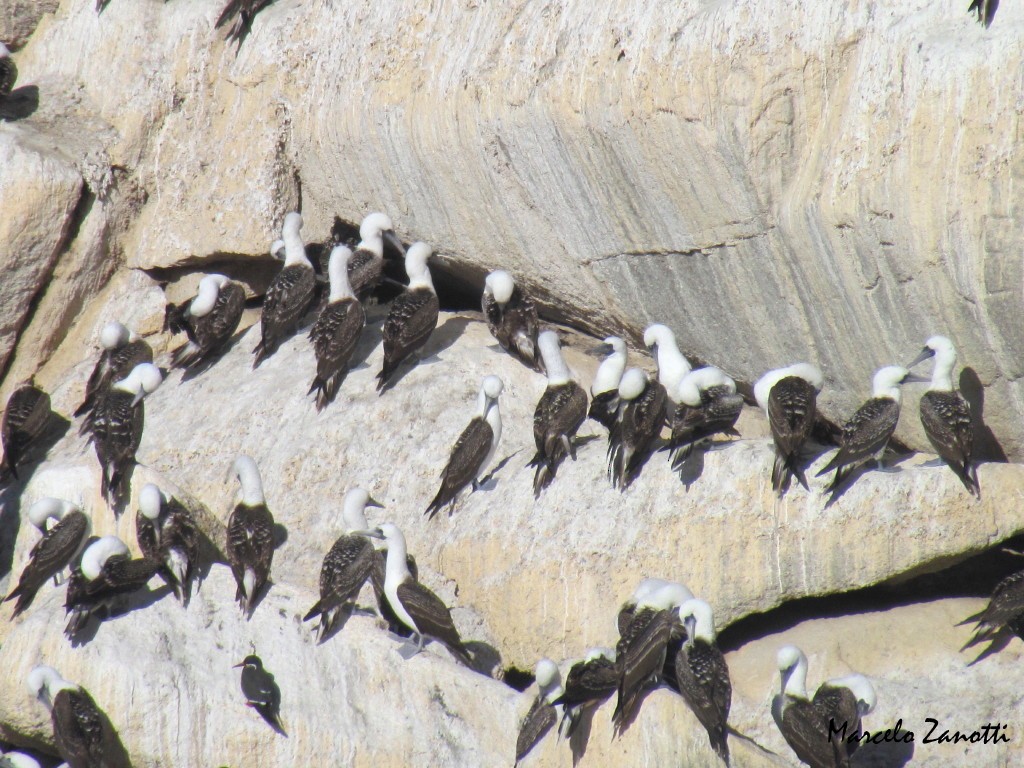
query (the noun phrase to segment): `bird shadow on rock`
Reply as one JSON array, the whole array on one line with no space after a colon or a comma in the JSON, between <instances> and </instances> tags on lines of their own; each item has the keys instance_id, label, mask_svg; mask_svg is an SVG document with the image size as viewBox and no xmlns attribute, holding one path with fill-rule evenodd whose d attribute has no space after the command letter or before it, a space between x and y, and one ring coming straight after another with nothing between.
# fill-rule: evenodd
<instances>
[{"instance_id":1,"label":"bird shadow on rock","mask_svg":"<svg viewBox=\"0 0 1024 768\"><path fill-rule=\"evenodd\" d=\"M116 728L103 708L96 702L96 709L100 719L103 736L103 765L109 768L132 768L132 762Z\"/></svg>"},{"instance_id":2,"label":"bird shadow on rock","mask_svg":"<svg viewBox=\"0 0 1024 768\"><path fill-rule=\"evenodd\" d=\"M704 451L702 447L696 447L687 457L682 460L677 471L681 482L688 493L691 485L695 482L702 476L705 465Z\"/></svg>"},{"instance_id":3,"label":"bird shadow on rock","mask_svg":"<svg viewBox=\"0 0 1024 768\"><path fill-rule=\"evenodd\" d=\"M280 523L275 523L273 527L273 541L275 550L283 546L288 540L288 532L286 527Z\"/></svg>"},{"instance_id":4,"label":"bird shadow on rock","mask_svg":"<svg viewBox=\"0 0 1024 768\"><path fill-rule=\"evenodd\" d=\"M204 373L214 366L226 355L238 345L244 335L248 332L249 328L235 332L230 338L221 348L205 359L195 365L188 367L184 372L181 378L181 383L188 382Z\"/></svg>"},{"instance_id":5,"label":"bird shadow on rock","mask_svg":"<svg viewBox=\"0 0 1024 768\"><path fill-rule=\"evenodd\" d=\"M501 656L498 650L486 642L474 640L463 642L464 647L470 652L472 660L471 669L488 677L493 677L495 672L501 665Z\"/></svg>"},{"instance_id":6,"label":"bird shadow on rock","mask_svg":"<svg viewBox=\"0 0 1024 768\"><path fill-rule=\"evenodd\" d=\"M23 485L23 481L18 481L0 490L0 580L12 571L16 542L21 526L21 504Z\"/></svg>"},{"instance_id":7,"label":"bird shadow on rock","mask_svg":"<svg viewBox=\"0 0 1024 768\"><path fill-rule=\"evenodd\" d=\"M93 615L79 631L74 633L70 638L72 647L77 648L85 646L94 639L99 632L101 627L108 622L113 622L122 617L151 606L169 594L173 594L173 590L170 586L165 584L155 590L148 588L131 594L113 609L108 608L100 615Z\"/></svg>"},{"instance_id":8,"label":"bird shadow on rock","mask_svg":"<svg viewBox=\"0 0 1024 768\"><path fill-rule=\"evenodd\" d=\"M862 745L852 757L850 763L855 768L901 768L911 761L914 755L914 743L898 742L890 742L874 743L870 742Z\"/></svg>"},{"instance_id":9,"label":"bird shadow on rock","mask_svg":"<svg viewBox=\"0 0 1024 768\"><path fill-rule=\"evenodd\" d=\"M965 367L961 372L959 379L959 390L969 404L975 443L975 450L976 458L994 462L1008 462L1008 457L992 431L984 422L984 408L985 390L976 371L970 367Z\"/></svg>"},{"instance_id":10,"label":"bird shadow on rock","mask_svg":"<svg viewBox=\"0 0 1024 768\"><path fill-rule=\"evenodd\" d=\"M401 363L396 371L378 394L382 395L399 384L412 370L421 365L430 365L441 360L434 360L439 354L453 345L471 321L469 318L454 316L448 318L442 325L433 332L428 340L420 350Z\"/></svg>"},{"instance_id":11,"label":"bird shadow on rock","mask_svg":"<svg viewBox=\"0 0 1024 768\"><path fill-rule=\"evenodd\" d=\"M577 766L585 755L588 747L593 725L593 721L597 708L596 706L583 706L578 722L569 739L569 743L573 761L573 767Z\"/></svg>"},{"instance_id":12,"label":"bird shadow on rock","mask_svg":"<svg viewBox=\"0 0 1024 768\"><path fill-rule=\"evenodd\" d=\"M0 119L11 122L30 117L39 107L39 88L35 85L28 85L13 90L0 104Z\"/></svg>"},{"instance_id":13,"label":"bird shadow on rock","mask_svg":"<svg viewBox=\"0 0 1024 768\"><path fill-rule=\"evenodd\" d=\"M989 657L998 653L1005 649L1014 638L1019 636L1007 627L1002 627L987 638L989 643L972 661L968 662L967 666L973 666ZM965 646L961 650L965 650L970 646Z\"/></svg>"},{"instance_id":14,"label":"bird shadow on rock","mask_svg":"<svg viewBox=\"0 0 1024 768\"><path fill-rule=\"evenodd\" d=\"M496 475L507 465L510 460L520 453L522 449L520 449L507 456L497 463L491 471L478 482L477 487L472 491L483 491L488 492L497 487L497 479Z\"/></svg>"}]
</instances>

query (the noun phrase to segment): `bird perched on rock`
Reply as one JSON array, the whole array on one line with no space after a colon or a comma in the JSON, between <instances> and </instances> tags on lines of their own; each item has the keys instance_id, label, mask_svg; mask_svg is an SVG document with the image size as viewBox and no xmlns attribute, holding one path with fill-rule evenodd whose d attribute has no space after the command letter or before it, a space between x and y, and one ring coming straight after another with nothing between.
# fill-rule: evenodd
<instances>
[{"instance_id":1,"label":"bird perched on rock","mask_svg":"<svg viewBox=\"0 0 1024 768\"><path fill-rule=\"evenodd\" d=\"M0 43L0 103L11 94L18 75L18 70L9 50L3 43Z\"/></svg>"},{"instance_id":2,"label":"bird perched on rock","mask_svg":"<svg viewBox=\"0 0 1024 768\"><path fill-rule=\"evenodd\" d=\"M478 395L477 412L457 440L452 450L447 464L441 474L441 486L425 512L431 519L442 508L447 505L450 513L460 491L470 484L476 490L485 471L493 457L501 436L502 424L498 400L503 388L502 380L490 374L484 378Z\"/></svg>"},{"instance_id":3,"label":"bird perched on rock","mask_svg":"<svg viewBox=\"0 0 1024 768\"><path fill-rule=\"evenodd\" d=\"M583 659L573 664L566 677L562 694L550 702L555 705L561 705L564 711L559 728L563 738L571 738L582 718L584 710L605 700L618 689L620 675L616 662L616 654L614 649L606 648L590 648L586 653Z\"/></svg>"},{"instance_id":4,"label":"bird perched on rock","mask_svg":"<svg viewBox=\"0 0 1024 768\"><path fill-rule=\"evenodd\" d=\"M18 597L12 619L29 607L39 589L52 577L56 581L59 573L69 565L84 545L90 526L87 516L73 502L49 497L38 499L28 510L28 520L44 534L29 553L29 562L22 571L17 587L6 597L5 602ZM55 520L56 524L47 530L48 520Z\"/></svg>"},{"instance_id":5,"label":"bird perched on rock","mask_svg":"<svg viewBox=\"0 0 1024 768\"><path fill-rule=\"evenodd\" d=\"M404 536L399 528L393 524L387 523L372 531L367 531L367 535L382 538L387 542L387 557L384 590L389 603L400 621L416 635L417 641L411 652L412 656L422 650L426 638L435 639L445 645L455 658L466 666L471 666L472 656L463 643L451 617L450 609L430 590L412 577L407 565L407 548Z\"/></svg>"},{"instance_id":6,"label":"bird perched on rock","mask_svg":"<svg viewBox=\"0 0 1024 768\"><path fill-rule=\"evenodd\" d=\"M376 212L368 215L361 222L359 231L361 239L348 262L347 273L353 295L362 300L366 299L381 282L384 262L384 243L385 239L405 257L406 250L394 232L392 221L385 213Z\"/></svg>"},{"instance_id":7,"label":"bird perched on rock","mask_svg":"<svg viewBox=\"0 0 1024 768\"><path fill-rule=\"evenodd\" d=\"M670 421L672 434L667 446L673 470L679 470L694 448L717 434L738 435L734 426L740 415L744 404L742 396L737 394L735 380L716 367L705 367L692 371L683 378L675 398L677 404Z\"/></svg>"},{"instance_id":8,"label":"bird perched on rock","mask_svg":"<svg viewBox=\"0 0 1024 768\"><path fill-rule=\"evenodd\" d=\"M933 372L930 384L919 404L921 422L928 438L938 455L954 472L968 491L980 500L980 486L973 458L973 446L974 438L971 411L966 399L953 385L952 376L957 360L955 347L947 337L934 336L929 338L922 352L907 368L912 368L927 359L934 358Z\"/></svg>"},{"instance_id":9,"label":"bird perched on rock","mask_svg":"<svg viewBox=\"0 0 1024 768\"><path fill-rule=\"evenodd\" d=\"M254 350L255 359L252 367L257 367L266 359L275 353L283 341L296 330L314 299L316 277L312 264L307 257L304 244L299 233L302 226L302 216L295 211L286 215L282 230L282 235L286 248L285 265L269 285L264 301L261 319L261 339Z\"/></svg>"},{"instance_id":10,"label":"bird perched on rock","mask_svg":"<svg viewBox=\"0 0 1024 768\"><path fill-rule=\"evenodd\" d=\"M727 724L731 701L732 687L727 663L716 642L716 634L712 610L709 604L700 599L690 599L678 607L679 618L686 630L686 639L677 651L674 667L677 689L708 733L713 748L728 766Z\"/></svg>"},{"instance_id":11,"label":"bird perched on rock","mask_svg":"<svg viewBox=\"0 0 1024 768\"><path fill-rule=\"evenodd\" d=\"M794 476L806 490L810 490L804 472L803 448L814 427L816 418L816 398L823 385L823 375L818 367L805 363L799 363L767 372L754 384L755 399L768 418L775 448L775 455L772 471L772 486L779 498L787 491Z\"/></svg>"},{"instance_id":12,"label":"bird perched on rock","mask_svg":"<svg viewBox=\"0 0 1024 768\"><path fill-rule=\"evenodd\" d=\"M240 483L241 499L232 512L227 527L226 555L237 585L236 598L246 618L251 618L256 600L268 581L274 554L274 519L266 505L259 471L254 460L247 455L240 455L235 459L231 471Z\"/></svg>"},{"instance_id":13,"label":"bird perched on rock","mask_svg":"<svg viewBox=\"0 0 1024 768\"><path fill-rule=\"evenodd\" d=\"M511 274L503 270L494 270L486 276L482 299L482 311L491 333L503 349L534 370L541 370L541 360L537 344L539 325L537 310L532 300L515 282Z\"/></svg>"},{"instance_id":14,"label":"bird perched on rock","mask_svg":"<svg viewBox=\"0 0 1024 768\"><path fill-rule=\"evenodd\" d=\"M74 412L75 417L81 416L91 411L98 397L109 389L112 384L127 377L138 364L153 362L153 351L147 342L131 333L121 322L111 321L103 327L100 334L100 341L103 351L95 365L86 386L86 393L83 402ZM82 427L81 433L87 432L87 421Z\"/></svg>"},{"instance_id":15,"label":"bird perched on rock","mask_svg":"<svg viewBox=\"0 0 1024 768\"><path fill-rule=\"evenodd\" d=\"M196 297L180 305L168 305L165 312L165 330L187 333L188 341L172 352L172 366L178 368L198 367L213 360L230 340L237 329L245 307L245 292L241 285L220 274L210 274L200 280Z\"/></svg>"},{"instance_id":16,"label":"bird perched on rock","mask_svg":"<svg viewBox=\"0 0 1024 768\"><path fill-rule=\"evenodd\" d=\"M3 460L0 464L0 480L4 480L8 472L16 479L19 479L18 468L26 459L32 448L43 436L50 425L52 414L49 395L30 380L19 386L9 397L0 426L0 442L3 448Z\"/></svg>"},{"instance_id":17,"label":"bird perched on rock","mask_svg":"<svg viewBox=\"0 0 1024 768\"><path fill-rule=\"evenodd\" d=\"M134 464L136 452L140 444L145 423L144 398L155 391L163 381L160 370L151 363L143 363L136 366L126 378L116 382L99 397L87 421L90 440L94 445L102 473L102 493L115 513L119 514L127 500L129 471Z\"/></svg>"},{"instance_id":18,"label":"bird perched on rock","mask_svg":"<svg viewBox=\"0 0 1024 768\"><path fill-rule=\"evenodd\" d=\"M997 635L1005 629L1024 638L1024 571L1020 571L1004 578L994 588L988 603L983 610L964 619L957 626L977 622L972 638L960 649L964 650L975 645L995 639Z\"/></svg>"},{"instance_id":19,"label":"bird perched on rock","mask_svg":"<svg viewBox=\"0 0 1024 768\"><path fill-rule=\"evenodd\" d=\"M665 422L667 397L665 389L659 381L652 381L642 369L632 368L624 373L618 389L619 405L615 424L609 434L608 461L608 473L613 487L624 491L636 479L649 456Z\"/></svg>"},{"instance_id":20,"label":"bird perched on rock","mask_svg":"<svg viewBox=\"0 0 1024 768\"><path fill-rule=\"evenodd\" d=\"M539 661L534 669L539 691L520 727L516 747L516 766L535 747L557 721L561 713L562 707L553 703L563 694L558 667L552 660L544 658Z\"/></svg>"},{"instance_id":21,"label":"bird perched on rock","mask_svg":"<svg viewBox=\"0 0 1024 768\"><path fill-rule=\"evenodd\" d=\"M317 411L323 410L335 397L349 369L350 361L365 325L365 314L350 285L348 267L353 253L345 245L334 246L329 259L330 291L329 300L319 314L309 334L317 360L317 372L308 394L316 393Z\"/></svg>"},{"instance_id":22,"label":"bird perched on rock","mask_svg":"<svg viewBox=\"0 0 1024 768\"><path fill-rule=\"evenodd\" d=\"M439 304L428 264L432 251L431 246L418 241L410 246L405 257L405 268L410 281L406 290L393 301L382 330L384 358L382 369L378 375L377 392L382 393L389 386L399 366L412 355L419 352L436 327L439 313Z\"/></svg>"},{"instance_id":23,"label":"bird perched on rock","mask_svg":"<svg viewBox=\"0 0 1024 768\"><path fill-rule=\"evenodd\" d=\"M322 642L327 638L350 604L354 602L363 586L371 576L377 560L377 553L366 533L368 526L365 514L366 506L381 507L363 488L354 488L346 494L342 511L345 533L337 538L323 561L319 580L320 598L303 618L303 622L320 616L318 640Z\"/></svg>"},{"instance_id":24,"label":"bird perched on rock","mask_svg":"<svg viewBox=\"0 0 1024 768\"><path fill-rule=\"evenodd\" d=\"M263 719L279 734L287 736L280 719L281 693L272 673L266 670L260 657L251 653L241 662L233 666L241 669L241 690L246 699L246 704L258 712Z\"/></svg>"},{"instance_id":25,"label":"bird perched on rock","mask_svg":"<svg viewBox=\"0 0 1024 768\"><path fill-rule=\"evenodd\" d=\"M856 467L872 459L882 468L882 455L897 425L900 412L900 384L924 380L910 373L908 369L897 366L887 366L878 370L873 379L873 396L861 406L844 426L840 438L840 447L829 463L818 472L816 476L821 476L835 469L836 474L826 491L832 493L832 500L844 481Z\"/></svg>"},{"instance_id":26,"label":"bird perched on rock","mask_svg":"<svg viewBox=\"0 0 1024 768\"><path fill-rule=\"evenodd\" d=\"M666 326L662 324L651 324L644 332L644 343L654 354L658 371L658 380L668 397L666 404L675 403L675 398L682 380L692 369L689 362L678 349L674 333Z\"/></svg>"},{"instance_id":27,"label":"bird perched on rock","mask_svg":"<svg viewBox=\"0 0 1024 768\"><path fill-rule=\"evenodd\" d=\"M148 558L132 559L127 546L117 536L104 536L88 545L83 553L79 567L74 571L68 582L65 609L70 616L64 635L71 638L83 629L91 617L105 610L107 617L120 599L144 588L148 582L159 571L160 563Z\"/></svg>"},{"instance_id":28,"label":"bird perched on rock","mask_svg":"<svg viewBox=\"0 0 1024 768\"><path fill-rule=\"evenodd\" d=\"M198 566L201 534L191 512L177 499L164 493L154 483L147 483L139 493L139 507L136 517L136 535L140 549L145 556L161 564L159 572L164 581L171 586L179 600L186 606L191 596L192 582Z\"/></svg>"},{"instance_id":29,"label":"bird perched on rock","mask_svg":"<svg viewBox=\"0 0 1024 768\"><path fill-rule=\"evenodd\" d=\"M618 410L618 388L627 363L628 350L625 342L620 337L611 336L606 338L602 344L588 350L588 354L606 356L599 366L591 387L591 402L588 417L597 421L607 429L611 430L616 419Z\"/></svg>"},{"instance_id":30,"label":"bird perched on rock","mask_svg":"<svg viewBox=\"0 0 1024 768\"><path fill-rule=\"evenodd\" d=\"M562 355L558 336L555 331L548 329L538 335L538 344L547 378L547 386L535 409L534 418L534 435L537 451L527 466L536 467L534 479L534 493L536 499L553 480L558 468L567 455L575 459L575 444L576 433L586 417L588 402L586 392L574 379Z\"/></svg>"},{"instance_id":31,"label":"bird perched on rock","mask_svg":"<svg viewBox=\"0 0 1024 768\"><path fill-rule=\"evenodd\" d=\"M986 28L990 26L994 19L994 17L999 5L999 0L972 0L968 9L968 13L975 12L979 23L983 24Z\"/></svg>"},{"instance_id":32,"label":"bird perched on rock","mask_svg":"<svg viewBox=\"0 0 1024 768\"><path fill-rule=\"evenodd\" d=\"M37 665L29 673L27 680L29 689L50 711L55 745L60 756L72 768L106 768L111 765L119 746L116 734L111 731L108 721L91 696L85 689L64 679L54 668L44 665Z\"/></svg>"}]
</instances>

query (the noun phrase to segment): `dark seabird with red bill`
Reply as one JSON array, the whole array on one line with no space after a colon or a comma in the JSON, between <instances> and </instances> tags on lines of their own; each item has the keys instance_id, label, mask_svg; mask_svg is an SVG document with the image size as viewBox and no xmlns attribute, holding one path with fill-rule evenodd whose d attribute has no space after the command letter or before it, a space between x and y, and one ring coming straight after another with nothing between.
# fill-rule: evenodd
<instances>
[{"instance_id":1,"label":"dark seabird with red bill","mask_svg":"<svg viewBox=\"0 0 1024 768\"><path fill-rule=\"evenodd\" d=\"M418 242L411 245L405 255L405 267L409 280L408 288L392 302L382 330L384 359L382 369L378 375L377 391L381 393L388 388L399 366L414 354L418 354L436 327L439 314L439 304L428 264L433 249L425 243Z\"/></svg>"},{"instance_id":2,"label":"dark seabird with red bill","mask_svg":"<svg viewBox=\"0 0 1024 768\"><path fill-rule=\"evenodd\" d=\"M788 489L794 476L807 491L809 486L805 475L803 449L814 428L816 417L816 398L823 385L823 377L819 368L807 363L799 363L767 372L755 383L754 392L756 402L766 413L773 438L775 453L771 477L773 489L780 498Z\"/></svg>"},{"instance_id":3,"label":"dark seabird with red bill","mask_svg":"<svg viewBox=\"0 0 1024 768\"><path fill-rule=\"evenodd\" d=\"M179 600L186 606L190 598L192 586L197 570L200 553L201 532L190 510L176 498L165 494L156 484L148 483L139 492L139 507L136 517L136 536L140 549L145 556L161 564L159 573L165 582L171 586Z\"/></svg>"},{"instance_id":4,"label":"dark seabird with red bill","mask_svg":"<svg viewBox=\"0 0 1024 768\"><path fill-rule=\"evenodd\" d=\"M504 350L534 370L541 370L541 360L537 342L539 327L538 314L534 302L514 280L511 274L504 270L494 270L486 277L482 298L482 310L491 333Z\"/></svg>"},{"instance_id":5,"label":"dark seabird with red bill","mask_svg":"<svg viewBox=\"0 0 1024 768\"><path fill-rule=\"evenodd\" d=\"M200 280L196 296L190 301L180 305L168 305L165 314L165 330L185 333L189 340L172 352L172 366L176 368L198 367L213 360L224 348L238 328L245 306L245 292L241 285L221 274L209 274Z\"/></svg>"},{"instance_id":6,"label":"dark seabird with red bill","mask_svg":"<svg viewBox=\"0 0 1024 768\"><path fill-rule=\"evenodd\" d=\"M94 367L86 386L86 393L83 402L73 413L77 417L86 414L93 408L97 398L115 382L124 379L139 364L153 362L153 353L149 343L131 333L128 328L119 322L113 320L103 327L100 334L100 343L103 350ZM82 433L86 432L86 425L83 425Z\"/></svg>"},{"instance_id":7,"label":"dark seabird with red bill","mask_svg":"<svg viewBox=\"0 0 1024 768\"><path fill-rule=\"evenodd\" d=\"M256 600L268 582L274 554L274 519L265 502L261 477L255 461L250 456L240 455L234 461L231 470L240 485L241 498L229 518L227 529L226 555L237 585L236 598L247 620L251 618Z\"/></svg>"},{"instance_id":8,"label":"dark seabird with red bill","mask_svg":"<svg viewBox=\"0 0 1024 768\"><path fill-rule=\"evenodd\" d=\"M266 670L260 657L255 654L250 654L234 667L242 669L240 680L241 691L246 698L246 704L253 709L280 735L287 736L280 718L281 694L273 674Z\"/></svg>"},{"instance_id":9,"label":"dark seabird with red bill","mask_svg":"<svg viewBox=\"0 0 1024 768\"><path fill-rule=\"evenodd\" d=\"M353 254L347 246L340 245L333 247L329 260L330 292L328 302L320 312L308 336L313 343L317 364L317 372L308 394L316 393L317 411L323 410L335 397L348 372L351 359L365 325L365 313L350 285L348 266Z\"/></svg>"}]
</instances>

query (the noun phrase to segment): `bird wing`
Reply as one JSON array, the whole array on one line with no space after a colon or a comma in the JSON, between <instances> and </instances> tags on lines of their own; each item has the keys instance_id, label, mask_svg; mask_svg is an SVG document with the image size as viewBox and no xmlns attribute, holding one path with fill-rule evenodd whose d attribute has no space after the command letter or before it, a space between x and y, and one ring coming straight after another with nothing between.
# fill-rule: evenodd
<instances>
[{"instance_id":1,"label":"bird wing","mask_svg":"<svg viewBox=\"0 0 1024 768\"><path fill-rule=\"evenodd\" d=\"M884 449L897 425L899 414L899 404L890 397L871 398L859 408L843 428L840 449L827 466L819 474L831 469L865 461L875 456Z\"/></svg>"},{"instance_id":2,"label":"bird wing","mask_svg":"<svg viewBox=\"0 0 1024 768\"><path fill-rule=\"evenodd\" d=\"M365 323L365 313L360 303L354 299L343 299L326 305L319 315L310 333L318 363L318 376L325 379L347 368L351 357L357 345Z\"/></svg>"},{"instance_id":3,"label":"bird wing","mask_svg":"<svg viewBox=\"0 0 1024 768\"><path fill-rule=\"evenodd\" d=\"M265 505L249 506L240 503L235 509L228 523L226 554L238 581L242 580L246 567L252 568L257 577L256 592L269 576L274 550L273 543L273 518Z\"/></svg>"},{"instance_id":4,"label":"bird wing","mask_svg":"<svg viewBox=\"0 0 1024 768\"><path fill-rule=\"evenodd\" d=\"M564 703L570 706L603 699L614 693L618 686L619 674L616 664L603 656L592 660L578 662L571 667L566 677L563 694L556 703Z\"/></svg>"},{"instance_id":5,"label":"bird wing","mask_svg":"<svg viewBox=\"0 0 1024 768\"><path fill-rule=\"evenodd\" d=\"M213 309L207 314L193 320L191 338L200 349L201 356L217 350L231 338L238 326L244 310L245 294L242 286L234 282L228 282L219 291Z\"/></svg>"},{"instance_id":6,"label":"bird wing","mask_svg":"<svg viewBox=\"0 0 1024 768\"><path fill-rule=\"evenodd\" d=\"M620 675L619 696L616 712L625 717L633 700L649 683L658 679L664 666L667 647L673 630L673 624L678 625L678 614L674 611L641 611L633 619L624 637L620 638L617 658Z\"/></svg>"},{"instance_id":7,"label":"bird wing","mask_svg":"<svg viewBox=\"0 0 1024 768\"><path fill-rule=\"evenodd\" d=\"M556 722L558 716L553 706L545 701L543 697L538 696L534 701L529 711L521 725L517 739L516 750L516 761L522 760L544 736Z\"/></svg>"},{"instance_id":8,"label":"bird wing","mask_svg":"<svg viewBox=\"0 0 1024 768\"><path fill-rule=\"evenodd\" d=\"M307 310L313 297L315 282L314 270L304 264L293 264L282 269L270 284L265 297L262 315L262 332L264 340L275 339L296 327Z\"/></svg>"},{"instance_id":9,"label":"bird wing","mask_svg":"<svg viewBox=\"0 0 1024 768\"><path fill-rule=\"evenodd\" d=\"M969 405L959 392L928 391L920 399L920 413L921 421L927 435L937 454L946 462L961 468L968 466L971 462L973 450L973 428Z\"/></svg>"},{"instance_id":10,"label":"bird wing","mask_svg":"<svg viewBox=\"0 0 1024 768\"><path fill-rule=\"evenodd\" d=\"M338 538L324 559L320 577L321 609L325 611L356 597L359 591L370 576L376 563L377 555L371 542L364 536L344 535Z\"/></svg>"},{"instance_id":11,"label":"bird wing","mask_svg":"<svg viewBox=\"0 0 1024 768\"><path fill-rule=\"evenodd\" d=\"M54 695L52 715L55 739L59 752L70 764L81 765L103 765L104 725L102 716L90 695L83 689L65 689Z\"/></svg>"},{"instance_id":12,"label":"bird wing","mask_svg":"<svg viewBox=\"0 0 1024 768\"><path fill-rule=\"evenodd\" d=\"M994 626L1001 626L1015 620L1024 613L1024 571L1020 571L1009 576L1000 581L994 589L988 604L983 611L968 618L963 623L973 621Z\"/></svg>"},{"instance_id":13,"label":"bird wing","mask_svg":"<svg viewBox=\"0 0 1024 768\"><path fill-rule=\"evenodd\" d=\"M362 296L375 288L380 281L383 267L383 258L379 258L371 251L364 249L356 249L349 260L347 268L349 283L353 293L358 297Z\"/></svg>"},{"instance_id":14,"label":"bird wing","mask_svg":"<svg viewBox=\"0 0 1024 768\"><path fill-rule=\"evenodd\" d=\"M69 513L56 525L44 534L42 538L33 548L30 553L30 561L22 573L19 583L19 589L22 584L40 586L49 578L68 565L84 539L88 529L88 519L81 511L74 511Z\"/></svg>"},{"instance_id":15,"label":"bird wing","mask_svg":"<svg viewBox=\"0 0 1024 768\"><path fill-rule=\"evenodd\" d=\"M783 704L782 717L779 727L785 739L801 761L806 763L813 768L836 768L835 754L828 737L827 721L823 716L822 711L811 702L807 700L786 696Z\"/></svg>"},{"instance_id":16,"label":"bird wing","mask_svg":"<svg viewBox=\"0 0 1024 768\"><path fill-rule=\"evenodd\" d=\"M416 581L408 580L397 586L397 597L415 623L416 629L420 634L438 639L448 647L462 649L462 641L452 619L449 608L429 589Z\"/></svg>"},{"instance_id":17,"label":"bird wing","mask_svg":"<svg viewBox=\"0 0 1024 768\"><path fill-rule=\"evenodd\" d=\"M422 346L436 327L439 310L438 298L429 288L406 290L393 301L382 330L386 358L398 360Z\"/></svg>"},{"instance_id":18,"label":"bird wing","mask_svg":"<svg viewBox=\"0 0 1024 768\"><path fill-rule=\"evenodd\" d=\"M790 376L782 379L773 386L768 396L768 417L774 441L780 452L785 456L792 455L800 450L813 428L816 415L816 391L810 383L798 376Z\"/></svg>"},{"instance_id":19,"label":"bird wing","mask_svg":"<svg viewBox=\"0 0 1024 768\"><path fill-rule=\"evenodd\" d=\"M550 461L565 450L561 445L561 436L573 437L587 416L588 399L586 393L578 383L571 381L565 384L547 387L538 402L534 416L534 436L538 452Z\"/></svg>"}]
</instances>

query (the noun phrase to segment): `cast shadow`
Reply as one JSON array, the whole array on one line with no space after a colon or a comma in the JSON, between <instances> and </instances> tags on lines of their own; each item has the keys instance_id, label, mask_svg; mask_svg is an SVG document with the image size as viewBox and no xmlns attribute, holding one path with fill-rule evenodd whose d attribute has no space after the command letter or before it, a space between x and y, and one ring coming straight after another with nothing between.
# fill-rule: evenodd
<instances>
[{"instance_id":1,"label":"cast shadow","mask_svg":"<svg viewBox=\"0 0 1024 768\"><path fill-rule=\"evenodd\" d=\"M1003 448L992 431L984 422L984 408L985 392L977 373L972 367L964 367L959 378L959 387L960 391L969 404L970 408L974 440L974 451L976 459L995 462L1007 462L1008 458Z\"/></svg>"},{"instance_id":2,"label":"cast shadow","mask_svg":"<svg viewBox=\"0 0 1024 768\"><path fill-rule=\"evenodd\" d=\"M902 768L914 757L914 743L898 742L870 743L862 744L851 760L851 765L857 768Z\"/></svg>"},{"instance_id":3,"label":"cast shadow","mask_svg":"<svg viewBox=\"0 0 1024 768\"><path fill-rule=\"evenodd\" d=\"M398 369L387 383L378 393L382 395L394 387L408 375L417 365L424 364L428 359L436 356L453 345L471 321L466 317L451 316L440 327L436 328L422 348L413 353L404 361L400 364Z\"/></svg>"},{"instance_id":4,"label":"cast shadow","mask_svg":"<svg viewBox=\"0 0 1024 768\"><path fill-rule=\"evenodd\" d=\"M489 644L482 641L466 641L463 645L470 653L472 660L471 669L485 676L493 678L495 672L501 665L501 659L500 652Z\"/></svg>"},{"instance_id":5,"label":"cast shadow","mask_svg":"<svg viewBox=\"0 0 1024 768\"><path fill-rule=\"evenodd\" d=\"M39 88L35 85L27 85L14 90L4 99L0 103L0 120L12 122L29 117L39 108Z\"/></svg>"}]
</instances>

